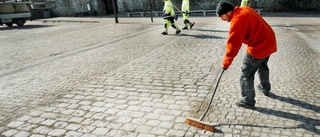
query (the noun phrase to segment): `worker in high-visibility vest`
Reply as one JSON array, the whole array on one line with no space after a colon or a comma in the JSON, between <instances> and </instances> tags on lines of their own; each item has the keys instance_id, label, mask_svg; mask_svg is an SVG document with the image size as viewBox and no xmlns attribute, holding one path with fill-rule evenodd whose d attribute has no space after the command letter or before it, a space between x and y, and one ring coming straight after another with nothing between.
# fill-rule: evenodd
<instances>
[{"instance_id":1,"label":"worker in high-visibility vest","mask_svg":"<svg viewBox=\"0 0 320 137\"><path fill-rule=\"evenodd\" d=\"M242 0L241 3L240 7L241 6L249 6L250 2L249 0Z\"/></svg>"},{"instance_id":2,"label":"worker in high-visibility vest","mask_svg":"<svg viewBox=\"0 0 320 137\"><path fill-rule=\"evenodd\" d=\"M190 9L189 9L190 7L189 0L183 0L182 2L182 6L181 10L183 13L183 19L185 26L185 27L181 29L188 29L188 26L190 26L190 30L195 24L195 22L191 23L188 18L189 18L189 13Z\"/></svg>"},{"instance_id":3,"label":"worker in high-visibility vest","mask_svg":"<svg viewBox=\"0 0 320 137\"><path fill-rule=\"evenodd\" d=\"M181 31L178 27L174 20L175 18L175 12L172 4L170 0L163 0L164 2L164 9L163 9L165 24L165 31L160 34L167 35L168 33L168 27L171 25L175 30L176 28L176 33L174 34L179 34Z\"/></svg>"}]
</instances>

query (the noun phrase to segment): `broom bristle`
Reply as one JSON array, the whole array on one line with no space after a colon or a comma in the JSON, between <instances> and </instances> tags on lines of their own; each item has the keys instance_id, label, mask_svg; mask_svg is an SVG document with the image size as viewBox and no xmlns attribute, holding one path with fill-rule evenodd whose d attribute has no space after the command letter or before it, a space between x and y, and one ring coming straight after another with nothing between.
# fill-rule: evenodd
<instances>
[{"instance_id":1,"label":"broom bristle","mask_svg":"<svg viewBox=\"0 0 320 137\"><path fill-rule=\"evenodd\" d=\"M188 117L187 116L186 123L187 123L198 128L204 129L208 131L214 132L215 131L215 127L210 123L204 122L194 118Z\"/></svg>"}]
</instances>

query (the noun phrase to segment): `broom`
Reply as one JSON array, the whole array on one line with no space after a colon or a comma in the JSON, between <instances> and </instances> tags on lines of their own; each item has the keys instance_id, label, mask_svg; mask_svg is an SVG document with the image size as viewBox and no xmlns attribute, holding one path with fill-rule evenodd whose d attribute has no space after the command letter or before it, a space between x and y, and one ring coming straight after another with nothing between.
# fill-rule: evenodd
<instances>
[{"instance_id":1,"label":"broom","mask_svg":"<svg viewBox=\"0 0 320 137\"><path fill-rule=\"evenodd\" d=\"M180 9L173 5L174 8L180 12L181 12L181 16L184 12L180 10ZM176 13L175 15L175 20L178 20L178 16L179 17Z\"/></svg>"},{"instance_id":2,"label":"broom","mask_svg":"<svg viewBox=\"0 0 320 137\"><path fill-rule=\"evenodd\" d=\"M175 14L174 19L175 20L177 21L179 17L179 15ZM174 9L175 8L180 12L181 12L182 15L183 13L183 12L177 8L177 7L173 5ZM165 16L164 19L172 17L170 16Z\"/></svg>"},{"instance_id":3,"label":"broom","mask_svg":"<svg viewBox=\"0 0 320 137\"><path fill-rule=\"evenodd\" d=\"M202 121L209 109L213 100L215 94L218 86L219 84L219 82L223 73L224 73L225 69L223 69L220 74L218 79L213 93L210 101L205 111L199 119L194 118L190 117L186 117L186 121L185 122L193 126L203 129L210 131L215 131L215 128L213 124L206 122Z\"/></svg>"}]
</instances>

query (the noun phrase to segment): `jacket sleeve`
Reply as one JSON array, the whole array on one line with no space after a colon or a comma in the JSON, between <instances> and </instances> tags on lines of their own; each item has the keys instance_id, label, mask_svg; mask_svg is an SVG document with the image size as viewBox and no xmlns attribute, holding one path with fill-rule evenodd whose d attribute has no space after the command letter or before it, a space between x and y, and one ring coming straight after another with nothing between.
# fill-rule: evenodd
<instances>
[{"instance_id":1,"label":"jacket sleeve","mask_svg":"<svg viewBox=\"0 0 320 137\"><path fill-rule=\"evenodd\" d=\"M242 45L244 37L245 37L246 30L246 26L244 21L240 20L237 18L233 18L231 24L228 40L227 41L225 54L224 59L222 65L223 68L228 68L232 63L234 59L237 55Z\"/></svg>"}]
</instances>

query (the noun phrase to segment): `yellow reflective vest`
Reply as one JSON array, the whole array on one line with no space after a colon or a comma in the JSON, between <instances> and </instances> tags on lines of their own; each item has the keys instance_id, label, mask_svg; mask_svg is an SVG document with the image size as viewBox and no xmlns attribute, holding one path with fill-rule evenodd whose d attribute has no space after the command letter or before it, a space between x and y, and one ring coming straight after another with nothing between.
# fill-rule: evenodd
<instances>
[{"instance_id":1,"label":"yellow reflective vest","mask_svg":"<svg viewBox=\"0 0 320 137\"><path fill-rule=\"evenodd\" d=\"M181 10L184 12L189 11L190 6L189 5L189 0L183 0L182 2L182 6Z\"/></svg>"},{"instance_id":2,"label":"yellow reflective vest","mask_svg":"<svg viewBox=\"0 0 320 137\"><path fill-rule=\"evenodd\" d=\"M241 3L240 7L241 6L249 6L249 0L242 0Z\"/></svg>"},{"instance_id":3,"label":"yellow reflective vest","mask_svg":"<svg viewBox=\"0 0 320 137\"><path fill-rule=\"evenodd\" d=\"M168 1L165 1L164 8L163 10L166 16L174 16L175 14L173 6L170 0L166 0Z\"/></svg>"}]
</instances>

